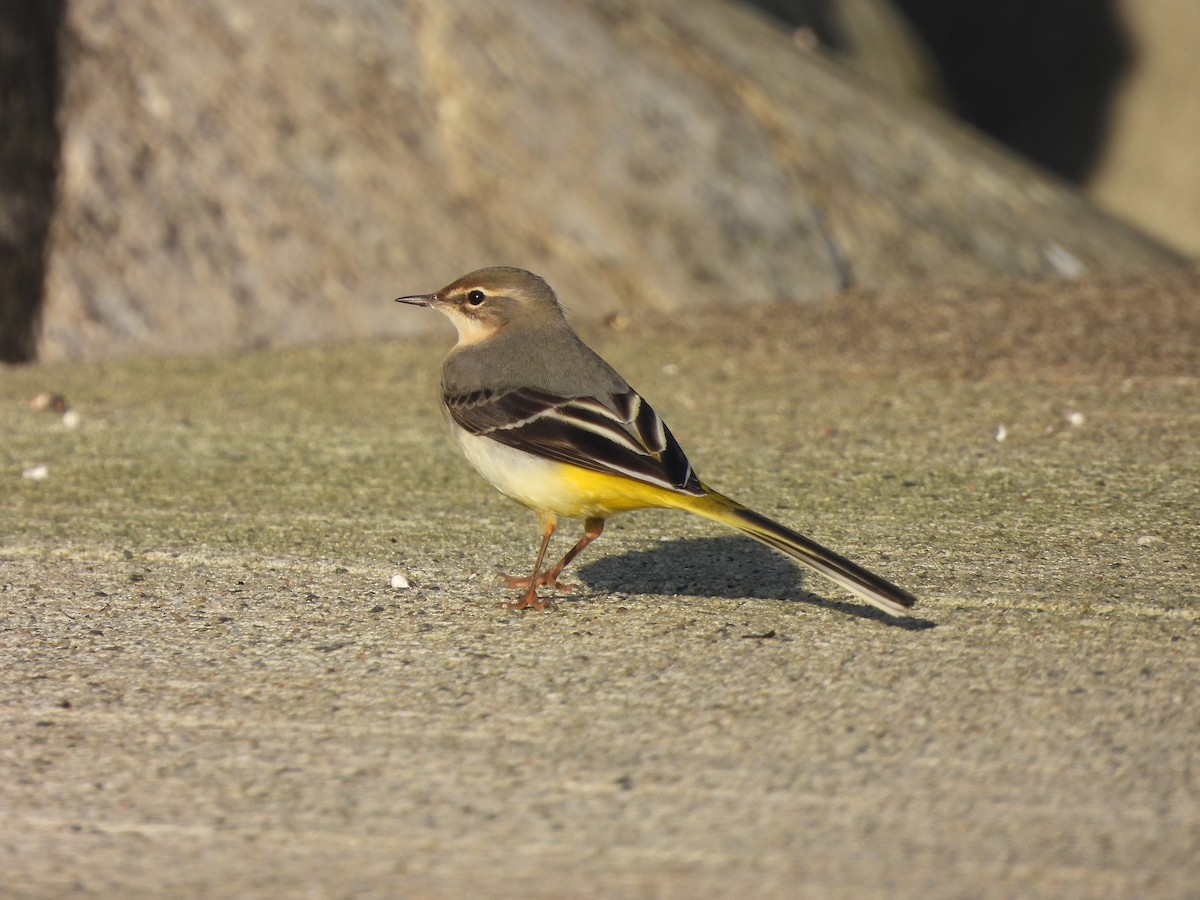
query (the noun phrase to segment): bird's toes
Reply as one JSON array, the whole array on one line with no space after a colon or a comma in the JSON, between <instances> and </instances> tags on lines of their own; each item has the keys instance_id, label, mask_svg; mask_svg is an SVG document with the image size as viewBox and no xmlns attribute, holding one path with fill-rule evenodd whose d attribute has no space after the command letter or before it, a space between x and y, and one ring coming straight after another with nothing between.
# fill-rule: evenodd
<instances>
[{"instance_id":1,"label":"bird's toes","mask_svg":"<svg viewBox=\"0 0 1200 900\"><path fill-rule=\"evenodd\" d=\"M540 611L545 611L553 609L554 605L551 601L540 598L531 592L517 601L507 603L503 602L496 604L500 608L515 611L521 611L529 609Z\"/></svg>"}]
</instances>

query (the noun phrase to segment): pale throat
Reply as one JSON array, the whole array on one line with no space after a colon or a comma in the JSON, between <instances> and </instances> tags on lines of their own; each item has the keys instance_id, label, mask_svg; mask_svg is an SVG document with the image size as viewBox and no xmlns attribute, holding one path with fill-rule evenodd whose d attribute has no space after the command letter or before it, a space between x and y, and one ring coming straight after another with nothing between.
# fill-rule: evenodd
<instances>
[{"instance_id":1,"label":"pale throat","mask_svg":"<svg viewBox=\"0 0 1200 900\"><path fill-rule=\"evenodd\" d=\"M456 347L476 344L494 335L497 330L497 324L493 322L483 321L456 312L448 316L458 331L458 340Z\"/></svg>"}]
</instances>

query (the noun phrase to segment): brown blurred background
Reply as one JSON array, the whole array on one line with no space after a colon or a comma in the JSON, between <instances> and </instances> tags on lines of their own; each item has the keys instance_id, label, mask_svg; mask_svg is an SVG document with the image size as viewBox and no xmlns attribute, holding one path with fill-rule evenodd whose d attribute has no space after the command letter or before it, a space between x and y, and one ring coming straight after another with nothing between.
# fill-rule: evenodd
<instances>
[{"instance_id":1,"label":"brown blurred background","mask_svg":"<svg viewBox=\"0 0 1200 900\"><path fill-rule=\"evenodd\" d=\"M1200 143L1200 69L1195 56L1195 37L1200 34L1200 5L1172 0L1011 0L1001 3L963 3L952 0L759 0L754 4L796 29L808 29L820 45L888 90L925 96L1042 167L1080 186L1097 203L1192 257L1200 255L1200 172L1195 149Z\"/></svg>"},{"instance_id":2,"label":"brown blurred background","mask_svg":"<svg viewBox=\"0 0 1200 900\"><path fill-rule=\"evenodd\" d=\"M180 351L384 334L399 327L379 303L389 291L426 290L473 264L512 262L542 269L570 291L612 297L611 306L803 300L847 287L915 280L1085 274L1200 255L1200 76L1191 45L1200 28L1200 5L1163 0L1019 0L981 5L942 0L760 0L758 14L731 2L483 3L353 0L333 11L311 3L190 4L161 0L123 6L92 0L9 0L0 6L0 361ZM927 101L1032 161L1029 177L919 109ZM1056 178L1155 239L1163 254L1078 210ZM823 57L857 73L847 79L821 64Z\"/></svg>"}]
</instances>

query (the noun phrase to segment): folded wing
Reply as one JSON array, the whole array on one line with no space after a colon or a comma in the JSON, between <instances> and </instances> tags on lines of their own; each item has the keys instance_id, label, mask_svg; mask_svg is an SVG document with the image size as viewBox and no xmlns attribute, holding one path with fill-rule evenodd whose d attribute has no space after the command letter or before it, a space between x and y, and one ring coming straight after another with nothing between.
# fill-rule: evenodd
<instances>
[{"instance_id":1,"label":"folded wing","mask_svg":"<svg viewBox=\"0 0 1200 900\"><path fill-rule=\"evenodd\" d=\"M633 390L607 397L610 403L591 397L564 398L534 389L524 388L500 392L478 391L444 398L451 418L469 432L539 456L602 473L622 475L680 493L697 496L705 493L684 452L651 406Z\"/></svg>"}]
</instances>

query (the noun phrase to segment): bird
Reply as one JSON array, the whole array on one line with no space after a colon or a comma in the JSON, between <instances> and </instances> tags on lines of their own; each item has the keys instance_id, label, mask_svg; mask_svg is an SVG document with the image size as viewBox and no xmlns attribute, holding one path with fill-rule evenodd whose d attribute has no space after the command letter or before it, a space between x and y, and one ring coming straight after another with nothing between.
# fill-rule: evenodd
<instances>
[{"instance_id":1,"label":"bird","mask_svg":"<svg viewBox=\"0 0 1200 900\"><path fill-rule=\"evenodd\" d=\"M607 519L615 514L650 508L679 509L723 524L791 557L893 617L905 616L916 601L910 593L801 534L710 488L697 474L674 436L648 402L574 332L553 289L543 278L520 268L496 266L470 272L433 293L398 297L395 302L434 309L446 315L457 329L457 340L443 361L440 380L441 406L455 441L467 460L495 489L534 512L541 536L531 576L506 578L508 587L523 592L515 602L500 604L512 610L547 610L555 604L538 594L539 587L569 593L574 587L558 580L567 566L602 533ZM584 520L583 535L554 566L542 569L559 517Z\"/></svg>"}]
</instances>

